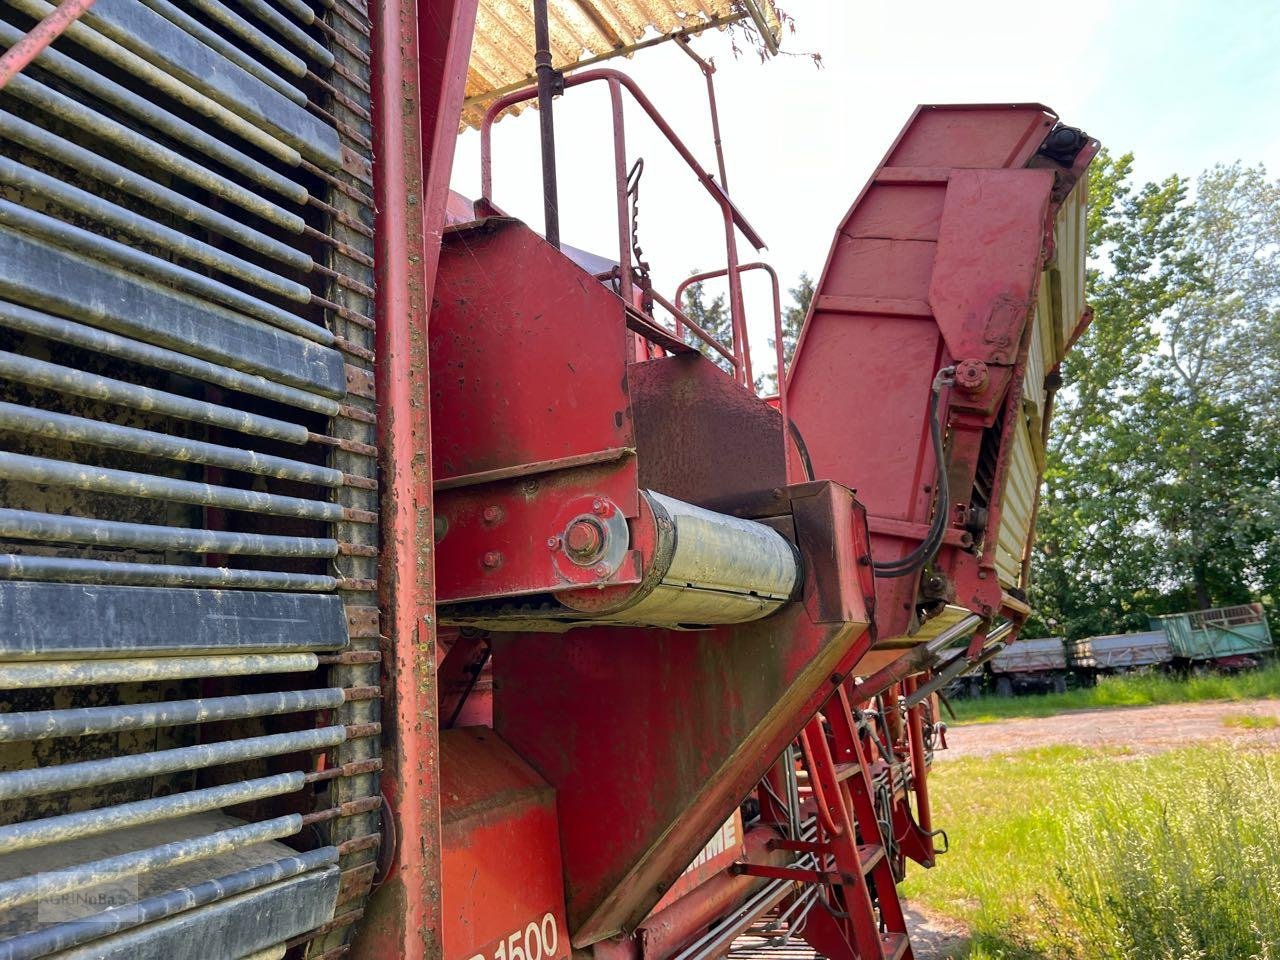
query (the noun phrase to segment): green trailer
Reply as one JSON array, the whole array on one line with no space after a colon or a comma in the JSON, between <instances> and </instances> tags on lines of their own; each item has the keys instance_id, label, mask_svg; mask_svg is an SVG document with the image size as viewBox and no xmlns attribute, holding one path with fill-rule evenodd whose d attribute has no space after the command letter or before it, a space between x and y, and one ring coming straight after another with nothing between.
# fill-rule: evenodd
<instances>
[{"instance_id":1,"label":"green trailer","mask_svg":"<svg viewBox=\"0 0 1280 960\"><path fill-rule=\"evenodd\" d=\"M1167 615L1152 618L1152 628L1163 629L1169 641L1174 659L1192 662L1212 662L1225 668L1255 666L1260 658L1273 651L1273 643L1263 606L1256 603Z\"/></svg>"}]
</instances>

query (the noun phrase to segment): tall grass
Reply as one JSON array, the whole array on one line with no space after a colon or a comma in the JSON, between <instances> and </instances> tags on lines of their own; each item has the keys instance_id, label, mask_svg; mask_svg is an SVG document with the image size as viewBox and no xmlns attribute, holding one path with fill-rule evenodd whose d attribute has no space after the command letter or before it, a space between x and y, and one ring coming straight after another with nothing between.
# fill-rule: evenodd
<instances>
[{"instance_id":1,"label":"tall grass","mask_svg":"<svg viewBox=\"0 0 1280 960\"><path fill-rule=\"evenodd\" d=\"M1197 960L1213 958L1270 960L1280 956L1280 808L1275 804L1278 784L1274 758L1198 753L1174 760L1174 769L1162 770L1154 780L1084 781L1092 795L1066 824L1066 847L1058 875L1066 895L1067 910L1084 955L1113 960Z\"/></svg>"},{"instance_id":2,"label":"tall grass","mask_svg":"<svg viewBox=\"0 0 1280 960\"><path fill-rule=\"evenodd\" d=\"M1095 687L1068 691L1064 693L1010 697L984 697L972 700L961 700L951 703L958 723L986 722L1013 717L1043 717L1074 709L1092 709L1223 700L1237 701L1280 697L1280 663L1273 663L1260 669L1231 675L1208 673L1184 677L1160 673L1118 675L1101 677Z\"/></svg>"},{"instance_id":3,"label":"tall grass","mask_svg":"<svg viewBox=\"0 0 1280 960\"><path fill-rule=\"evenodd\" d=\"M934 771L935 823L947 827L953 848L932 872L909 871L906 894L932 909L968 922L973 934L968 960L1280 960L1280 752L1249 752L1217 744L1139 758L1117 752L1058 748L941 763Z\"/></svg>"}]
</instances>

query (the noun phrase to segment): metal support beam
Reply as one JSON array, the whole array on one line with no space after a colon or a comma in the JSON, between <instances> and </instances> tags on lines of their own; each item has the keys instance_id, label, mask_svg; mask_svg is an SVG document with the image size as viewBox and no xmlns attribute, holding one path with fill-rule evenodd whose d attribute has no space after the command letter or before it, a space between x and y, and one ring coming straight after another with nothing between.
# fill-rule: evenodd
<instances>
[{"instance_id":1,"label":"metal support beam","mask_svg":"<svg viewBox=\"0 0 1280 960\"><path fill-rule=\"evenodd\" d=\"M557 180L554 135L553 103L555 79L550 43L547 0L533 0L533 14L535 34L535 66L537 81L539 115L545 225L544 234L547 242L558 249L560 245Z\"/></svg>"}]
</instances>

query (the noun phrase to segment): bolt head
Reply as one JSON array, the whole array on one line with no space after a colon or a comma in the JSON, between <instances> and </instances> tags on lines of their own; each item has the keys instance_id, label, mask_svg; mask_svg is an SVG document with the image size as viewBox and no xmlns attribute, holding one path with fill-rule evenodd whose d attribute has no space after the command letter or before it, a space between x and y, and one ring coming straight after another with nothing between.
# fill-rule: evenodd
<instances>
[{"instance_id":1,"label":"bolt head","mask_svg":"<svg viewBox=\"0 0 1280 960\"><path fill-rule=\"evenodd\" d=\"M493 551L488 551L483 555L482 562L485 567L490 569L495 568L500 565L502 558L501 552Z\"/></svg>"},{"instance_id":2,"label":"bolt head","mask_svg":"<svg viewBox=\"0 0 1280 960\"><path fill-rule=\"evenodd\" d=\"M568 551L580 558L591 558L597 555L604 547L604 532L597 523L587 520L580 519L570 524L565 534L565 544Z\"/></svg>"},{"instance_id":3,"label":"bolt head","mask_svg":"<svg viewBox=\"0 0 1280 960\"><path fill-rule=\"evenodd\" d=\"M482 512L483 520L487 523L494 523L500 518L501 514L500 508L495 505L485 506Z\"/></svg>"},{"instance_id":4,"label":"bolt head","mask_svg":"<svg viewBox=\"0 0 1280 960\"><path fill-rule=\"evenodd\" d=\"M608 575L608 567L602 563L595 566L594 571L597 577L603 578Z\"/></svg>"},{"instance_id":5,"label":"bolt head","mask_svg":"<svg viewBox=\"0 0 1280 960\"><path fill-rule=\"evenodd\" d=\"M605 501L599 498L595 498L592 503L592 511L598 515L602 515L606 513L607 507Z\"/></svg>"},{"instance_id":6,"label":"bolt head","mask_svg":"<svg viewBox=\"0 0 1280 960\"><path fill-rule=\"evenodd\" d=\"M558 549L560 545L560 538L556 536L552 536L547 539L546 544L549 549L554 551Z\"/></svg>"}]
</instances>

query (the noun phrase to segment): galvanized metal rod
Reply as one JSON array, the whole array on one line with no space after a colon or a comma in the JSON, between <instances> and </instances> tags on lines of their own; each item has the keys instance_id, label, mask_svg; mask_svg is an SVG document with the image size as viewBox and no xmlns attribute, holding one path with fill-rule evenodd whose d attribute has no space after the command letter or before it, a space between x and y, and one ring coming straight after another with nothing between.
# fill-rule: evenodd
<instances>
[{"instance_id":1,"label":"galvanized metal rod","mask_svg":"<svg viewBox=\"0 0 1280 960\"><path fill-rule=\"evenodd\" d=\"M12 663L0 665L0 690L29 689L100 684L142 682L172 679L310 672L319 666L318 655L311 653L292 654L241 654L216 656L137 658L126 660L52 661L37 663ZM4 798L3 786L0 786L0 799ZM0 773L0 782L6 775Z\"/></svg>"},{"instance_id":2,"label":"galvanized metal rod","mask_svg":"<svg viewBox=\"0 0 1280 960\"><path fill-rule=\"evenodd\" d=\"M1006 646L1005 639L1014 627L1013 621L1006 621L990 631L985 640L982 650L977 658L970 662L966 651L961 651L946 664L926 683L917 688L904 698L905 705L909 708L916 706L956 677L968 670L986 663Z\"/></svg>"},{"instance_id":3,"label":"galvanized metal rod","mask_svg":"<svg viewBox=\"0 0 1280 960\"><path fill-rule=\"evenodd\" d=\"M105 493L197 504L202 506L319 520L337 521L346 518L341 504L279 495L96 466L0 451L0 478L60 486Z\"/></svg>"},{"instance_id":4,"label":"galvanized metal rod","mask_svg":"<svg viewBox=\"0 0 1280 960\"><path fill-rule=\"evenodd\" d=\"M0 742L41 740L59 737L78 737L97 734L193 724L336 708L346 701L342 688L311 689L175 701L0 714Z\"/></svg>"},{"instance_id":5,"label":"galvanized metal rod","mask_svg":"<svg viewBox=\"0 0 1280 960\"><path fill-rule=\"evenodd\" d=\"M142 160L238 206L293 234L302 233L305 223L301 217L163 146L155 140L133 130L88 107L25 76L15 77L6 90L34 106L106 142L111 148L126 151ZM179 124L154 124L164 132L225 164L224 149L211 148L202 141L218 144L195 129L171 132L163 126L178 128ZM271 178L253 179L262 186ZM0 23L0 37L4 32L4 25ZM83 88L88 89L88 84L78 83ZM89 90L100 97L100 91Z\"/></svg>"},{"instance_id":6,"label":"galvanized metal rod","mask_svg":"<svg viewBox=\"0 0 1280 960\"><path fill-rule=\"evenodd\" d=\"M346 728L341 725L236 740L199 744L172 749L0 773L0 799L6 800L43 795L64 790L76 790L163 774L194 770L247 760L290 753L319 750L334 746L346 739Z\"/></svg>"},{"instance_id":7,"label":"galvanized metal rod","mask_svg":"<svg viewBox=\"0 0 1280 960\"><path fill-rule=\"evenodd\" d=\"M123 336L6 301L0 299L0 326L145 365L328 416L338 415L341 406L336 400L171 350L128 338ZM258 418L275 432L282 426L286 436L276 437L292 443L306 443L306 428L271 418ZM238 412L238 422L254 415ZM241 432L258 433L237 427ZM163 396L178 396L159 392Z\"/></svg>"},{"instance_id":8,"label":"galvanized metal rod","mask_svg":"<svg viewBox=\"0 0 1280 960\"><path fill-rule=\"evenodd\" d=\"M317 23L318 19L313 8L301 0L280 0L280 6L284 8L301 24L307 26ZM368 30L367 22L363 29ZM323 20L318 22L322 24Z\"/></svg>"},{"instance_id":9,"label":"galvanized metal rod","mask_svg":"<svg viewBox=\"0 0 1280 960\"><path fill-rule=\"evenodd\" d=\"M305 78L308 71L306 62L276 42L266 33L217 0L190 0L192 5L226 30L257 50L267 58L289 73L299 78Z\"/></svg>"},{"instance_id":10,"label":"galvanized metal rod","mask_svg":"<svg viewBox=\"0 0 1280 960\"><path fill-rule=\"evenodd\" d=\"M532 0L535 38L535 68L537 79L537 98L539 110L541 157L545 226L545 237L548 243L559 249L560 237L553 108L555 73L552 63L548 14L548 0Z\"/></svg>"},{"instance_id":11,"label":"galvanized metal rod","mask_svg":"<svg viewBox=\"0 0 1280 960\"><path fill-rule=\"evenodd\" d=\"M110 187L130 194L174 215L187 222L198 224L247 248L302 272L309 272L316 266L306 254L127 168L15 116L0 111L0 134L68 167L78 173L90 175Z\"/></svg>"},{"instance_id":12,"label":"galvanized metal rod","mask_svg":"<svg viewBox=\"0 0 1280 960\"><path fill-rule=\"evenodd\" d=\"M0 956L5 960L33 960L183 912L281 881L338 862L337 847L328 846L207 880L128 904L117 906L82 919L39 926L27 933L0 943Z\"/></svg>"},{"instance_id":13,"label":"galvanized metal rod","mask_svg":"<svg viewBox=\"0 0 1280 960\"><path fill-rule=\"evenodd\" d=\"M333 334L326 328L226 284L137 249L4 199L0 197L0 223L46 239L66 248L103 261L114 269L123 269L226 306L298 336L328 346L333 343ZM98 208L93 215L109 222L110 216L102 217L102 204L88 204ZM183 253L188 244L182 243L176 252ZM309 302L311 292L302 287Z\"/></svg>"},{"instance_id":14,"label":"galvanized metal rod","mask_svg":"<svg viewBox=\"0 0 1280 960\"><path fill-rule=\"evenodd\" d=\"M175 866L228 853L255 844L296 834L302 827L302 816L296 814L232 828L204 836L180 840L59 870L33 874L0 883L0 909L8 909L42 897L52 897L124 877Z\"/></svg>"},{"instance_id":15,"label":"galvanized metal rod","mask_svg":"<svg viewBox=\"0 0 1280 960\"><path fill-rule=\"evenodd\" d=\"M299 445L308 442L310 432L300 425L97 375L7 351L0 351L0 376L38 387L72 395L222 427L251 435L266 437ZM0 313L8 313L8 306L0 306Z\"/></svg>"},{"instance_id":16,"label":"galvanized metal rod","mask_svg":"<svg viewBox=\"0 0 1280 960\"><path fill-rule=\"evenodd\" d=\"M106 225L161 247L167 253L191 260L300 304L308 304L312 294L308 287L118 205L42 172L4 157L0 157L0 181L30 195L44 197L85 216L92 222ZM285 313L287 327L313 339L305 328L316 326ZM259 303L235 290L236 305ZM273 314L263 318L269 321L280 308L268 305Z\"/></svg>"},{"instance_id":17,"label":"galvanized metal rod","mask_svg":"<svg viewBox=\"0 0 1280 960\"><path fill-rule=\"evenodd\" d=\"M343 484L343 472L327 467L260 453L251 449L221 445L87 418L0 401L0 428L54 440L87 444L189 463L200 463L273 478L336 488Z\"/></svg>"},{"instance_id":18,"label":"galvanized metal rod","mask_svg":"<svg viewBox=\"0 0 1280 960\"><path fill-rule=\"evenodd\" d=\"M64 0L0 57L0 89L4 88L10 79L26 67L92 5L95 0Z\"/></svg>"},{"instance_id":19,"label":"galvanized metal rod","mask_svg":"<svg viewBox=\"0 0 1280 960\"><path fill-rule=\"evenodd\" d=\"M57 816L0 826L0 855L179 817L300 790L306 779L302 772L293 772L202 789Z\"/></svg>"},{"instance_id":20,"label":"galvanized metal rod","mask_svg":"<svg viewBox=\"0 0 1280 960\"><path fill-rule=\"evenodd\" d=\"M326 68L333 67L335 60L333 53L298 27L263 0L239 0L240 5L285 38L296 48L304 52L310 59Z\"/></svg>"},{"instance_id":21,"label":"galvanized metal rod","mask_svg":"<svg viewBox=\"0 0 1280 960\"><path fill-rule=\"evenodd\" d=\"M58 543L73 543L109 547L124 547L197 553L217 553L296 558L324 558L337 556L340 547L335 539L285 536L157 525L59 515L0 507L0 537Z\"/></svg>"},{"instance_id":22,"label":"galvanized metal rod","mask_svg":"<svg viewBox=\"0 0 1280 960\"><path fill-rule=\"evenodd\" d=\"M982 618L975 614L969 614L934 638L908 651L872 675L857 682L848 691L850 702L860 703L881 693L893 684L932 665L940 654L950 643L971 633L982 623Z\"/></svg>"},{"instance_id":23,"label":"galvanized metal rod","mask_svg":"<svg viewBox=\"0 0 1280 960\"><path fill-rule=\"evenodd\" d=\"M172 98L188 109L210 120L288 166L297 167L302 157L297 150L214 99L204 91L188 84L134 52L116 39L85 22L74 22L66 31L67 36L82 47ZM31 16L41 16L52 7L46 0L8 0L11 4Z\"/></svg>"},{"instance_id":24,"label":"galvanized metal rod","mask_svg":"<svg viewBox=\"0 0 1280 960\"><path fill-rule=\"evenodd\" d=\"M265 83L299 106L306 106L308 102L307 95L257 59L167 0L143 0L152 8L209 46L259 80ZM304 77L306 68L303 62L294 57L295 62L302 65L302 74L290 69L296 76ZM263 46L271 43L268 38L258 37ZM200 2L193 2L193 6L201 8ZM263 49L250 39L251 45Z\"/></svg>"},{"instance_id":25,"label":"galvanized metal rod","mask_svg":"<svg viewBox=\"0 0 1280 960\"><path fill-rule=\"evenodd\" d=\"M189 566L109 561L74 557L56 557L0 553L0 580L48 581L141 586L167 586L323 592L335 590L338 581L333 576L260 570L249 570L207 566Z\"/></svg>"}]
</instances>

